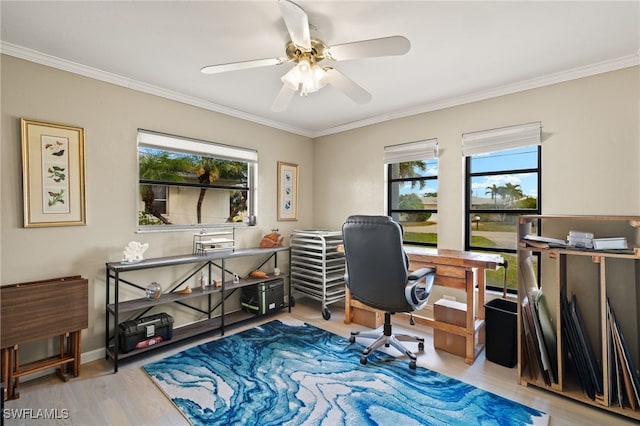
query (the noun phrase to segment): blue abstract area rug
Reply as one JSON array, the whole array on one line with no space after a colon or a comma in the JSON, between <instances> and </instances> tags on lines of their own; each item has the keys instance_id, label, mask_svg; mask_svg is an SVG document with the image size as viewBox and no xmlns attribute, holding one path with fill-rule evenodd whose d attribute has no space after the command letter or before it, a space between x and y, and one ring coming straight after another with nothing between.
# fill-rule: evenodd
<instances>
[{"instance_id":1,"label":"blue abstract area rug","mask_svg":"<svg viewBox=\"0 0 640 426\"><path fill-rule=\"evenodd\" d=\"M548 416L544 413L424 368L410 369L407 361L378 351L370 355L368 365L360 365L361 345L311 325L289 325L276 320L242 332L191 348L161 360L147 364L143 368L193 425L367 425L507 425L548 424Z\"/></svg>"}]
</instances>

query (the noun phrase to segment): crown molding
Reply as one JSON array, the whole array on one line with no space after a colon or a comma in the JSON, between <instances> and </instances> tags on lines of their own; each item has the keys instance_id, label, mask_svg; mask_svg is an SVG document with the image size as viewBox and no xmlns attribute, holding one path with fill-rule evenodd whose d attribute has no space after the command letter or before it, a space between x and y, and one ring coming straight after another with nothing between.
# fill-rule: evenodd
<instances>
[{"instance_id":1,"label":"crown molding","mask_svg":"<svg viewBox=\"0 0 640 426\"><path fill-rule=\"evenodd\" d=\"M54 68L145 93L161 97L244 120L308 137L312 137L312 133L307 130L287 125L283 123L265 119L261 117L238 110L220 105L200 98L184 94L101 70L43 53L4 41L0 41L0 53Z\"/></svg>"},{"instance_id":2,"label":"crown molding","mask_svg":"<svg viewBox=\"0 0 640 426\"><path fill-rule=\"evenodd\" d=\"M267 119L235 109L227 107L196 97L183 94L70 61L0 40L0 53L116 85L190 105L310 138L316 138L359 128L388 121L506 95L626 68L640 65L640 53L625 56L536 78L513 83L456 97L443 99L407 109L399 110L393 113L381 115L314 132Z\"/></svg>"},{"instance_id":3,"label":"crown molding","mask_svg":"<svg viewBox=\"0 0 640 426\"><path fill-rule=\"evenodd\" d=\"M640 65L640 50L638 53L560 72L532 79L526 80L450 98L443 99L416 107L397 111L393 113L353 122L314 133L313 138L329 135L388 121L443 109L511 94L599 74Z\"/></svg>"}]
</instances>

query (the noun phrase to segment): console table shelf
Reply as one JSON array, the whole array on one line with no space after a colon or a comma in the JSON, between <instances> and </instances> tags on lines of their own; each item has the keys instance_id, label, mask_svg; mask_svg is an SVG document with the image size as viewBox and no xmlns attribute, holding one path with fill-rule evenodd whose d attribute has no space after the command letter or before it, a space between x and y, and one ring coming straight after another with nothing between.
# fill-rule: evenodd
<instances>
[{"instance_id":1,"label":"console table shelf","mask_svg":"<svg viewBox=\"0 0 640 426\"><path fill-rule=\"evenodd\" d=\"M215 317L179 327L173 329L173 336L171 340L160 342L148 347L139 349L126 353L118 353L118 359L124 359L135 356L166 346L210 332L213 330L218 330L221 326L221 317ZM242 311L237 311L226 314L225 323L227 325L234 324L255 318L255 315ZM107 349L108 358L114 359L114 346L110 345Z\"/></svg>"},{"instance_id":2,"label":"console table shelf","mask_svg":"<svg viewBox=\"0 0 640 426\"><path fill-rule=\"evenodd\" d=\"M286 252L288 256L289 247L275 247L271 248L253 248L195 254L146 259L139 262L106 262L106 317L105 338L106 358L114 360L114 373L118 371L118 360L134 356L196 336L218 330L223 334L226 326L253 318L256 316L243 311L225 312L225 300L238 289L279 278L288 279L288 274L267 274L266 278L245 277L236 282L227 277L235 275L227 269L226 261L233 258L255 257L260 259L260 263L253 269L260 269L273 259L273 268L278 267L277 260L278 253ZM121 353L119 346L119 331L120 315L136 313L138 318L155 306L177 303L197 313L207 315L206 319L174 328L172 338L145 348L136 349L127 353ZM170 289L158 299L137 298L120 301L120 286L125 285L144 291L145 287L121 278L121 274L128 272L189 264L196 265L194 270L178 283L172 284ZM194 288L187 295L177 291L199 271L206 269L210 281L213 268L218 268L221 276L221 286L208 285L204 289ZM184 303L197 298L207 298L209 308L200 308ZM219 315L212 315L216 309L220 309ZM289 285L289 300L291 300L291 290ZM217 296L215 302L212 296ZM113 328L111 323L113 317Z\"/></svg>"},{"instance_id":3,"label":"console table shelf","mask_svg":"<svg viewBox=\"0 0 640 426\"><path fill-rule=\"evenodd\" d=\"M161 295L160 299L155 300L151 300L144 298L133 299L118 303L118 310L120 314L142 310L151 308L155 306L177 302L200 297L212 294L216 294L222 292L222 286L219 287L209 286L202 290L195 287L190 294L184 294L176 292L165 293ZM273 279L286 277L286 274L281 274L278 276L271 274L267 274L268 278L251 278L241 279L239 283L235 283L232 281L226 281L224 287L225 291L229 291L246 286L256 284ZM115 315L116 303L111 303L107 305L107 311Z\"/></svg>"}]
</instances>

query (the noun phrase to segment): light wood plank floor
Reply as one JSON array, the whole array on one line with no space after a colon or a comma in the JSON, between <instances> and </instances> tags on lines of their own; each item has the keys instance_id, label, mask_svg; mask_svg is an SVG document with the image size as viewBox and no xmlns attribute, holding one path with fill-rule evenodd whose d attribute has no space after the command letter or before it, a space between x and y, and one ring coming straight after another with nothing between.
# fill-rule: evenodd
<instances>
[{"instance_id":1,"label":"light wood plank floor","mask_svg":"<svg viewBox=\"0 0 640 426\"><path fill-rule=\"evenodd\" d=\"M188 425L187 421L142 370L141 366L151 361L162 358L196 344L220 337L216 335L174 346L121 362L118 374L112 374L112 363L104 360L95 361L83 365L80 377L63 384L56 376L48 376L21 383L19 399L5 402L5 425L42 425L46 424L75 425ZM625 425L639 423L532 387L517 385L516 371L485 360L483 351L473 365L469 366L460 357L433 349L432 329L420 326L410 327L406 319L397 315L394 319L394 331L404 331L425 336L425 351L418 356L418 365L444 374L548 413L551 417L550 425ZM356 324L343 324L344 312L339 304L331 305L332 317L326 322L321 315L320 302L303 298L298 300L290 315L287 311L227 331L226 335L253 327L258 323L280 318L284 321L305 321L337 334L347 337L350 331L365 328ZM55 421L38 419L18 420L7 416L7 409L31 409L34 413L39 409L67 410L68 418Z\"/></svg>"}]
</instances>

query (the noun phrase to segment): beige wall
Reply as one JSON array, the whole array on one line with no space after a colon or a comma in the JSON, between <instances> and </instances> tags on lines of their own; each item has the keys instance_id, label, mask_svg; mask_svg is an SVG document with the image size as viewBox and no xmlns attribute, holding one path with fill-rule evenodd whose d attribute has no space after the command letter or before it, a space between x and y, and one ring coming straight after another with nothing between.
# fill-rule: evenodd
<instances>
[{"instance_id":1,"label":"beige wall","mask_svg":"<svg viewBox=\"0 0 640 426\"><path fill-rule=\"evenodd\" d=\"M1 72L2 117L0 243L0 283L5 284L77 274L90 279L90 327L84 334L83 351L90 351L104 347L104 261L119 259L122 249L131 239L151 243L146 257L181 254L191 251L191 234L184 232L135 234L136 129L141 128L256 149L259 154L258 226L252 229L242 228L236 232L241 246L256 245L261 235L278 226L286 237L295 229L339 229L348 214L383 214L385 189L382 154L385 145L437 137L440 145L439 170L439 247L455 249L463 248L464 170L460 144L461 133L540 120L543 125L543 213L574 214L640 214L640 133L640 66L484 101L413 116L313 140L271 128L2 55ZM19 120L23 117L84 127L86 136L87 225L82 227L22 228L22 176ZM300 220L296 222L276 222L276 174L277 160L300 164ZM175 279L181 272L168 271L140 279Z\"/></svg>"},{"instance_id":2,"label":"beige wall","mask_svg":"<svg viewBox=\"0 0 640 426\"><path fill-rule=\"evenodd\" d=\"M319 138L314 141L315 182L314 193L315 226L333 228L341 225L350 214L385 214L385 190L382 159L384 146L438 137L440 151L439 160L439 248L463 249L464 175L464 162L461 151L461 135L467 132L538 121L543 124L542 175L542 209L545 214L593 214L640 215L640 175L638 168L640 157L640 66L442 110L426 113Z\"/></svg>"},{"instance_id":3,"label":"beige wall","mask_svg":"<svg viewBox=\"0 0 640 426\"><path fill-rule=\"evenodd\" d=\"M1 70L2 92L1 202L1 284L6 284L78 274L88 278L90 291L90 325L84 336L83 351L104 347L104 263L110 259L119 261L123 247L131 240L151 243L145 257L191 253L192 232L181 232L136 234L136 130L141 128L255 149L259 155L258 226L254 228L239 228L236 233L241 247L256 246L263 235L276 226L287 237L293 229L313 227L313 162L312 141L307 138L220 114L6 56L2 56ZM85 128L87 225L74 227L23 228L21 147L20 136L20 117L77 126ZM296 222L276 222L276 188L277 160L300 164L300 220ZM162 273L172 277L141 276L142 283L158 278L167 283L177 273L166 268Z\"/></svg>"}]
</instances>

